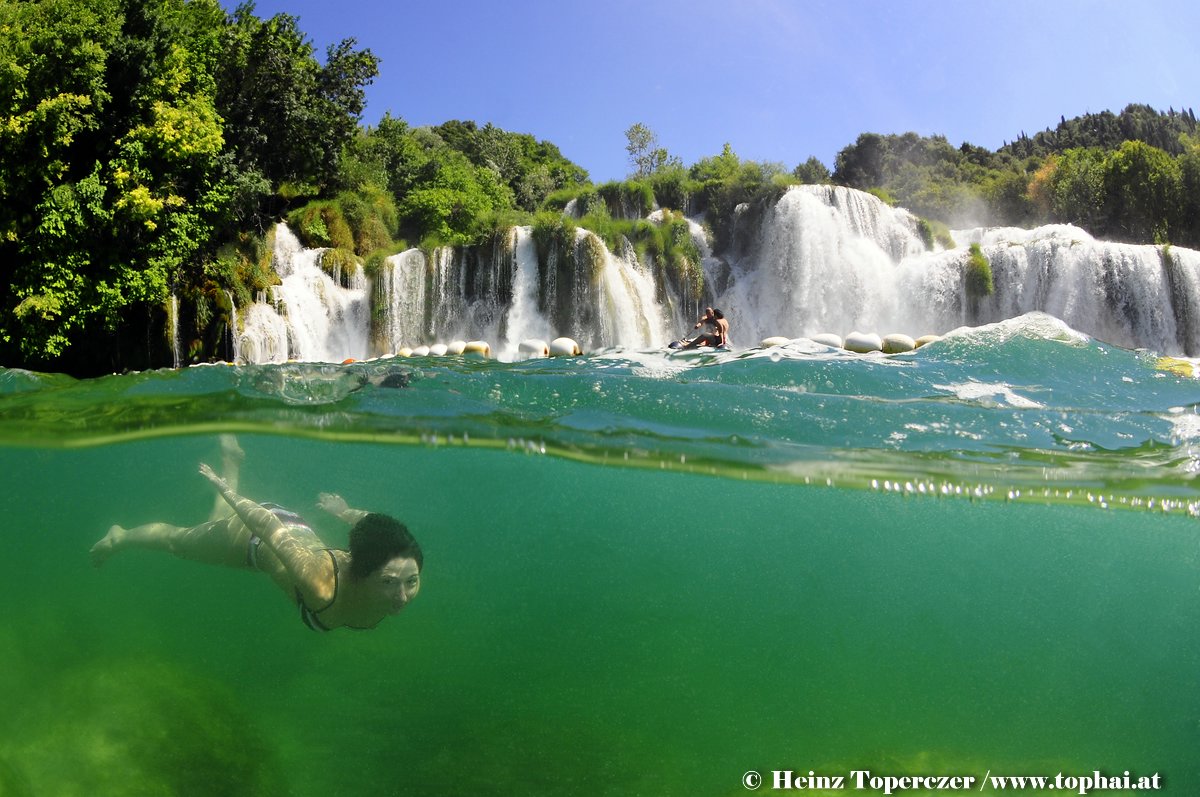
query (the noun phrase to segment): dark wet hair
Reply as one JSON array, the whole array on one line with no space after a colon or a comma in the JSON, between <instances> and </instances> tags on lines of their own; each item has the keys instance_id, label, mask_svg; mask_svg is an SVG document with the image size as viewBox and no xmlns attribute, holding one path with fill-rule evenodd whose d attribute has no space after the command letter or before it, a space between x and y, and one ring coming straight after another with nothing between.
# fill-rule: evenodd
<instances>
[{"instance_id":1,"label":"dark wet hair","mask_svg":"<svg viewBox=\"0 0 1200 797\"><path fill-rule=\"evenodd\" d=\"M350 574L353 579L360 580L372 574L389 561L397 557L414 558L419 571L423 568L423 556L420 546L404 524L387 515L372 513L362 518L351 530L349 536L349 546L351 557Z\"/></svg>"},{"instance_id":2,"label":"dark wet hair","mask_svg":"<svg viewBox=\"0 0 1200 797\"><path fill-rule=\"evenodd\" d=\"M378 385L384 388L404 388L408 387L411 379L411 374L406 371L395 371L387 374Z\"/></svg>"},{"instance_id":3,"label":"dark wet hair","mask_svg":"<svg viewBox=\"0 0 1200 797\"><path fill-rule=\"evenodd\" d=\"M723 312L718 309L713 309L713 314L715 318L720 319L724 318Z\"/></svg>"}]
</instances>

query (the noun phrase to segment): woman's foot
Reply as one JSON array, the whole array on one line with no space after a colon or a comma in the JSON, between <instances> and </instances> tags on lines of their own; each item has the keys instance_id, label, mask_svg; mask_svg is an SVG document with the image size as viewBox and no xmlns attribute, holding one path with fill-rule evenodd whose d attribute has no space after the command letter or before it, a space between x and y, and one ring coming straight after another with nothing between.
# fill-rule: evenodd
<instances>
[{"instance_id":1,"label":"woman's foot","mask_svg":"<svg viewBox=\"0 0 1200 797\"><path fill-rule=\"evenodd\" d=\"M243 462L245 458L245 453L240 447L234 434L221 434L219 439L221 450L223 468L227 470L231 465L235 468Z\"/></svg>"},{"instance_id":2,"label":"woman's foot","mask_svg":"<svg viewBox=\"0 0 1200 797\"><path fill-rule=\"evenodd\" d=\"M127 534L127 530L118 525L112 525L106 535L90 549L91 560L95 567L101 567L117 550Z\"/></svg>"}]
</instances>

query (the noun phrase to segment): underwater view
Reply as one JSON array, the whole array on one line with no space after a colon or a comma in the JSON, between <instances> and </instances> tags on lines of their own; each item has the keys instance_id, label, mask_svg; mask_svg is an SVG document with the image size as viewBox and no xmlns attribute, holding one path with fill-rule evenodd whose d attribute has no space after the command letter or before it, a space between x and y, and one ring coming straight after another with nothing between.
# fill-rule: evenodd
<instances>
[{"instance_id":1,"label":"underwater view","mask_svg":"<svg viewBox=\"0 0 1200 797\"><path fill-rule=\"evenodd\" d=\"M770 792L780 771L846 777L842 791L858 790L849 774L973 776L973 791L1010 791L987 776L1155 777L1161 793L1192 795L1200 791L1200 489L1200 420L1192 361L1104 344L1037 312L989 326L960 329L909 354L858 355L799 339L773 349L681 354L616 346L580 357L504 362L460 356L391 358L341 365L301 363L197 367L87 379L0 369L0 465L4 476L6 621L0 626L0 795L730 795L746 793L754 772ZM296 604L261 574L181 560L161 551L127 550L94 568L88 550L114 525L202 523L215 501L199 463L220 466L221 435L234 434L244 453L239 493L298 512L332 548L346 546L346 529L317 506L322 491L403 520L424 549L421 592L403 612L369 631L312 632L298 618Z\"/></svg>"}]
</instances>

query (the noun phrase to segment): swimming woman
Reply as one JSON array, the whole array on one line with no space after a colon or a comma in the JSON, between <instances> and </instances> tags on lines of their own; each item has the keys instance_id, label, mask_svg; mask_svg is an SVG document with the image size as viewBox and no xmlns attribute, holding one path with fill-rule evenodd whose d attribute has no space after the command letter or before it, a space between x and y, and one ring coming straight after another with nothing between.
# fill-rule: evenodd
<instances>
[{"instance_id":1,"label":"swimming woman","mask_svg":"<svg viewBox=\"0 0 1200 797\"><path fill-rule=\"evenodd\" d=\"M162 550L193 561L265 572L298 606L302 622L316 632L342 627L371 629L387 616L398 613L419 593L423 556L419 545L403 524L391 517L350 508L340 496L322 493L319 506L351 526L348 551L329 548L300 516L275 504L255 502L236 493L241 451L233 437L222 437L224 479L203 463L199 471L219 492L210 520L197 526L183 527L158 522L127 529L115 524L91 550L92 562L98 567L119 551L131 548Z\"/></svg>"}]
</instances>

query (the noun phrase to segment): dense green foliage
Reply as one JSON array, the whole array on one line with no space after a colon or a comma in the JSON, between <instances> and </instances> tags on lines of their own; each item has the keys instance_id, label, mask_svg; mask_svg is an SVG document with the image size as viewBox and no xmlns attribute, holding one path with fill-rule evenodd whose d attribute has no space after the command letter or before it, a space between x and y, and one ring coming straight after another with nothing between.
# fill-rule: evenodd
<instances>
[{"instance_id":1,"label":"dense green foliage","mask_svg":"<svg viewBox=\"0 0 1200 797\"><path fill-rule=\"evenodd\" d=\"M277 219L289 218L307 243L337 248L365 258L399 248L402 238L429 243L465 243L482 237L514 211L535 211L552 191L586 182L586 172L565 159L554 145L472 122L450 122L433 129L410 129L402 120L386 117L375 128L360 128L365 86L377 75L377 58L348 39L331 46L320 61L295 17L284 14L260 20L249 3L227 14L215 0L32 0L0 3L0 259L0 363L92 373L168 362L163 332L170 295L179 296L181 329L191 358L222 356L234 309L274 282L264 239Z\"/></svg>"},{"instance_id":2,"label":"dense green foliage","mask_svg":"<svg viewBox=\"0 0 1200 797\"><path fill-rule=\"evenodd\" d=\"M1195 190L1200 172L1200 135L1193 111L1158 113L1144 105L1130 105L1118 115L1107 112L1061 121L1057 128L1030 137L1024 136L994 153L967 143L955 148L942 136L864 134L838 154L833 181L866 190L881 190L918 215L956 225L992 223L1027 225L1052 222L1075 223L1096 236L1136 243L1175 243L1190 246L1200 245L1200 207Z\"/></svg>"},{"instance_id":3,"label":"dense green foliage","mask_svg":"<svg viewBox=\"0 0 1200 797\"><path fill-rule=\"evenodd\" d=\"M337 174L342 147L355 132L363 100L362 87L375 73L375 58L345 41L331 48L322 66L290 17L258 20L247 5L227 15L215 0L35 0L0 5L0 185L6 198L0 210L0 260L6 276L0 295L0 352L5 363L52 364L82 373L148 364L161 346L162 314L173 286L200 304L192 315L209 325L221 291L235 289L235 256L217 254L224 243L244 243L240 231L273 218L289 183L305 183L313 193Z\"/></svg>"},{"instance_id":4,"label":"dense green foliage","mask_svg":"<svg viewBox=\"0 0 1200 797\"><path fill-rule=\"evenodd\" d=\"M403 247L482 244L514 224L533 224L540 252L556 239L565 255L559 269L597 262L573 253L575 225L592 230L614 250L627 246L653 263L680 296L699 301L705 285L685 215L703 214L716 252L737 251L756 219L792 184L833 182L860 188L917 213L925 244L950 246L946 224L1073 222L1095 235L1133 242L1200 245L1200 137L1193 111L1158 113L1143 105L1081 117L992 151L965 143L955 148L942 136L864 134L837 155L834 174L814 157L794 166L741 160L730 145L688 167L667 151L644 123L626 130L631 179L596 186L551 143L467 120L418 129L389 114L371 127L360 126L365 86L378 74L377 58L348 39L331 46L320 60L292 15L258 19L250 3L227 14L216 0L0 0L0 256L0 363L89 374L169 363L164 330L174 313L189 361L226 356L235 312L279 280L270 263L274 222L286 219L305 244L334 249L325 259L331 269L364 263L370 268ZM990 282L976 266L967 280L981 296ZM656 225L643 220L658 207L667 211Z\"/></svg>"},{"instance_id":5,"label":"dense green foliage","mask_svg":"<svg viewBox=\"0 0 1200 797\"><path fill-rule=\"evenodd\" d=\"M1031 138L1022 133L1015 142L1003 144L998 154L1023 158L1033 156L1044 157L1071 149L1095 147L1106 150L1118 149L1125 141L1139 141L1177 156L1185 152L1180 140L1181 135L1196 136L1200 129L1193 111L1189 109L1177 112L1173 108L1162 114L1147 105L1131 104L1118 114L1107 111L1095 114L1087 114L1069 120L1062 116L1055 129L1037 133Z\"/></svg>"}]
</instances>

